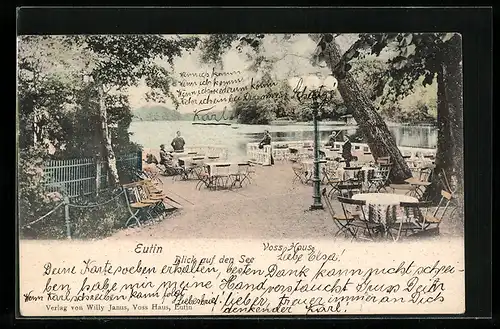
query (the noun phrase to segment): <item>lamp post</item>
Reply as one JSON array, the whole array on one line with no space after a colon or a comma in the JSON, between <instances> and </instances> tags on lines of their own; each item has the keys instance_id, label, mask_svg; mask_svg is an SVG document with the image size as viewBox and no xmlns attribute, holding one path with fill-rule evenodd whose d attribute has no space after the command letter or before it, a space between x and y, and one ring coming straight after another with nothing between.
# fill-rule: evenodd
<instances>
[{"instance_id":1,"label":"lamp post","mask_svg":"<svg viewBox=\"0 0 500 329\"><path fill-rule=\"evenodd\" d=\"M311 75L304 77L295 77L290 79L289 83L293 90L295 97L300 101L312 100L314 136L314 157L313 190L313 203L310 207L310 210L318 210L323 209L323 206L321 198L321 186L320 171L319 167L320 163L319 154L320 142L318 124L318 115L323 105L333 98L333 92L337 86L337 81L332 75L322 79L316 75Z\"/></svg>"}]
</instances>

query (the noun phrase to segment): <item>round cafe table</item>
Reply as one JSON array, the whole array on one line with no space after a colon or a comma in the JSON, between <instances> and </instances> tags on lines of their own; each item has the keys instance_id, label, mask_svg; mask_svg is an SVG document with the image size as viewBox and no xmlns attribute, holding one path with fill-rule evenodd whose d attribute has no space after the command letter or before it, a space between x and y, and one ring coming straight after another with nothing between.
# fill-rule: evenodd
<instances>
[{"instance_id":1,"label":"round cafe table","mask_svg":"<svg viewBox=\"0 0 500 329\"><path fill-rule=\"evenodd\" d=\"M396 220L396 211L401 202L416 202L420 201L416 198L408 195L387 193L361 193L353 195L352 199L366 201L368 208L368 216L369 220L377 221L384 225L386 232L388 232L388 224Z\"/></svg>"}]
</instances>

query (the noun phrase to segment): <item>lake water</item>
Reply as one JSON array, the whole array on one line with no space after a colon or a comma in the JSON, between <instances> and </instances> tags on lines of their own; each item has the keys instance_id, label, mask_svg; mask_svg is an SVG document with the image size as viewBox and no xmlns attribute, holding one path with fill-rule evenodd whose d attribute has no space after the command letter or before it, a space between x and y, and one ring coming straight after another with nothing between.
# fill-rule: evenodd
<instances>
[{"instance_id":1,"label":"lake water","mask_svg":"<svg viewBox=\"0 0 500 329\"><path fill-rule=\"evenodd\" d=\"M288 141L313 140L313 123L264 125L245 125L235 124L228 126L192 125L192 121L136 121L131 123L129 130L132 134L131 139L146 148L158 148L161 143L165 144L168 148L177 131L181 131L187 145L222 145L227 146L230 155L241 156L246 155L246 144L250 142L258 142L262 139L264 130L269 130L274 141ZM399 146L430 148L435 148L437 143L437 128L432 126L419 126L391 125L389 128L394 135ZM319 128L322 141L327 141L329 134L334 130L339 130L343 134L350 136L352 141L361 143L365 142L358 132L355 126L346 126L328 122L319 122ZM342 141L342 136L338 135L337 140Z\"/></svg>"}]
</instances>

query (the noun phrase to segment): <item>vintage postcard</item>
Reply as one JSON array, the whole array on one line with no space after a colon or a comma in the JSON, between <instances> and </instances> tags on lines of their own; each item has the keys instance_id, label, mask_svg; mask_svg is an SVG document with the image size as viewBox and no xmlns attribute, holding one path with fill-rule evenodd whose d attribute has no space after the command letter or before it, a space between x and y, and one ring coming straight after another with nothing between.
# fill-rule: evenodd
<instances>
[{"instance_id":1,"label":"vintage postcard","mask_svg":"<svg viewBox=\"0 0 500 329\"><path fill-rule=\"evenodd\" d=\"M95 316L260 316L323 315L460 314L465 313L462 62L462 35L451 33L385 33L138 35L19 35L17 73L18 156L19 312L24 317Z\"/></svg>"}]
</instances>

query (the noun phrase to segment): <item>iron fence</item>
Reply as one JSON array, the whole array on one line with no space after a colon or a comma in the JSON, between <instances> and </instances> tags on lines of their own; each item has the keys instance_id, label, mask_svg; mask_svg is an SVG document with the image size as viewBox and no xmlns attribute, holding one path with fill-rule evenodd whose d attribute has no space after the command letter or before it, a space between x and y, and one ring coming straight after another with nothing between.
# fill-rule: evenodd
<instances>
[{"instance_id":1,"label":"iron fence","mask_svg":"<svg viewBox=\"0 0 500 329\"><path fill-rule=\"evenodd\" d=\"M96 158L71 159L63 160L50 160L45 163L43 168L44 184L47 192L62 192L69 197L84 196L94 194L108 187L107 182L108 171L106 162ZM142 154L139 152L117 156L116 161L119 173L123 173L130 169L133 170L140 170L142 166Z\"/></svg>"}]
</instances>

